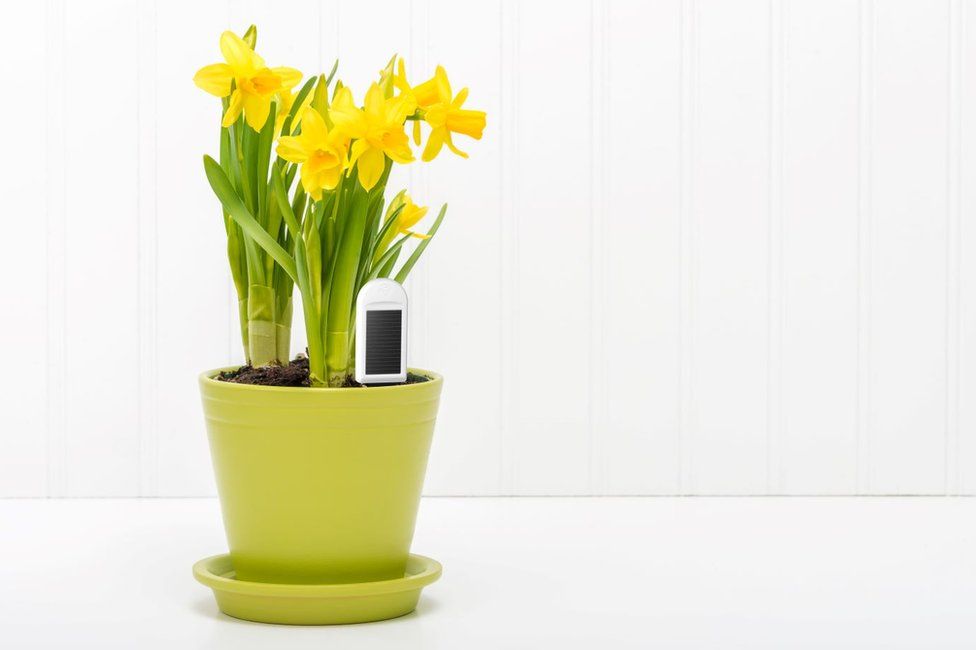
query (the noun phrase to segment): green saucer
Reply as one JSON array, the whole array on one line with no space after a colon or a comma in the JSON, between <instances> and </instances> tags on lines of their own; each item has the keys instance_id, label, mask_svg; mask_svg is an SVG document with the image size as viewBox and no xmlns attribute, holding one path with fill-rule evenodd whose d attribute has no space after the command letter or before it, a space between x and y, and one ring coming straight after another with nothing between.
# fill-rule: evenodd
<instances>
[{"instance_id":1,"label":"green saucer","mask_svg":"<svg viewBox=\"0 0 976 650\"><path fill-rule=\"evenodd\" d=\"M411 554L407 562L406 575L398 579L361 583L316 585L260 583L236 580L230 556L223 554L201 560L192 566L195 579L213 590L219 608L223 613L236 618L265 623L304 625L348 624L384 620L407 614L415 610L422 588L440 578L442 570L440 563L430 558Z\"/></svg>"}]
</instances>

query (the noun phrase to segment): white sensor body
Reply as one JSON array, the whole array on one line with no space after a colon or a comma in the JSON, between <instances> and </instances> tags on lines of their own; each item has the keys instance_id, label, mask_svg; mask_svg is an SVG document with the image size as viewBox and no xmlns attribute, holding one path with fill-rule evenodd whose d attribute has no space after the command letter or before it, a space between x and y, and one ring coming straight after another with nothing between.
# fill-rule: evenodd
<instances>
[{"instance_id":1,"label":"white sensor body","mask_svg":"<svg viewBox=\"0 0 976 650\"><path fill-rule=\"evenodd\" d=\"M355 378L357 382L365 384L404 383L407 377L407 298L405 290L399 283L391 279L379 278L366 283L358 293L356 305L356 351Z\"/></svg>"}]
</instances>

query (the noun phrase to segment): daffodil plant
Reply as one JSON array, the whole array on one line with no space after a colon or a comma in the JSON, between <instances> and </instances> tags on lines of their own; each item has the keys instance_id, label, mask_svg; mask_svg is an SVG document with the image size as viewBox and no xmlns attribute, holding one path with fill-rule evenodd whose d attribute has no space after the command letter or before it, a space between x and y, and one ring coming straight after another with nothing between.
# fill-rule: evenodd
<instances>
[{"instance_id":1,"label":"daffodil plant","mask_svg":"<svg viewBox=\"0 0 976 650\"><path fill-rule=\"evenodd\" d=\"M333 79L337 64L328 75L313 76L293 95L303 76L293 68L268 68L255 52L256 29L252 26L242 38L228 31L221 36L220 48L226 62L203 67L193 79L200 88L223 99L219 161L204 155L205 174L223 208L230 264L240 302L241 332L249 364L260 365L288 362L293 287L297 285L302 301L311 384L342 386L350 375L354 358L355 300L361 286L375 278L406 279L441 224L447 209L444 204L426 234L412 229L428 213L402 190L386 202L386 187L393 164L411 164L416 160L404 125L412 121L414 145L420 146L426 124L427 140L420 158L432 161L444 147L466 158L453 142L453 133L480 139L486 120L485 112L463 109L467 88L453 95L446 72L439 65L432 78L414 87L407 82L404 60L394 56L358 104L350 88ZM406 244L415 239L412 252Z\"/></svg>"}]
</instances>

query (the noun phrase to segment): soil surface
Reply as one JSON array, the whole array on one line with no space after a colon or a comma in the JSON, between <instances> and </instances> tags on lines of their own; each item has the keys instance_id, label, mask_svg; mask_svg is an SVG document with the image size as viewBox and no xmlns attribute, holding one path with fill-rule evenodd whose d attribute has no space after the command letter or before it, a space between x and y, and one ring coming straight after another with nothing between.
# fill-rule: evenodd
<instances>
[{"instance_id":1,"label":"soil surface","mask_svg":"<svg viewBox=\"0 0 976 650\"><path fill-rule=\"evenodd\" d=\"M222 372L215 379L233 383L254 385L292 387L310 387L308 364L308 359L304 357L299 357L284 365L273 365L257 367L246 365L235 370ZM408 372L407 381L401 384L374 384L374 387L420 383L430 381L428 377ZM353 388L369 388L370 385L357 383L352 376L348 376L342 387Z\"/></svg>"}]
</instances>

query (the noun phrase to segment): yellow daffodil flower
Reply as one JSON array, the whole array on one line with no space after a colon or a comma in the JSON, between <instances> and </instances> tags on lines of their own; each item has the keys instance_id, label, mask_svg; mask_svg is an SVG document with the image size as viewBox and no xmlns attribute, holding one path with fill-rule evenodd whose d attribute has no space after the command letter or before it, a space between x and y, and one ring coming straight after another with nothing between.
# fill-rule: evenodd
<instances>
[{"instance_id":1,"label":"yellow daffodil flower","mask_svg":"<svg viewBox=\"0 0 976 650\"><path fill-rule=\"evenodd\" d=\"M275 133L281 133L282 128L293 106L296 96L288 89L283 89L277 94L278 102L278 107L276 113ZM308 93L303 101L302 105L297 109L294 120L290 126L290 131L294 132L296 128L300 123L305 110L310 106L313 97L313 93Z\"/></svg>"},{"instance_id":2,"label":"yellow daffodil flower","mask_svg":"<svg viewBox=\"0 0 976 650\"><path fill-rule=\"evenodd\" d=\"M428 208L416 205L405 191L401 191L391 201L388 207L384 218L387 223L396 216L396 220L392 227L387 229L375 253L374 263L380 259L399 235L407 235L421 239L430 239L429 235L418 233L411 230L428 212Z\"/></svg>"},{"instance_id":3,"label":"yellow daffodil flower","mask_svg":"<svg viewBox=\"0 0 976 650\"><path fill-rule=\"evenodd\" d=\"M401 164L412 162L414 158L403 125L406 117L414 112L415 105L411 97L402 95L384 99L382 88L374 82L366 93L364 109L360 109L355 104L349 87L340 87L330 107L330 117L336 128L354 140L351 150L350 167L354 164L358 165L359 180L364 189L369 190L378 182L384 171L386 157Z\"/></svg>"},{"instance_id":4,"label":"yellow daffodil flower","mask_svg":"<svg viewBox=\"0 0 976 650\"><path fill-rule=\"evenodd\" d=\"M468 96L468 89L464 88L454 97L446 72L443 67L437 65L435 77L413 88L413 98L422 110L424 119L432 128L422 156L423 161L433 160L438 154L445 143L452 152L467 159L467 154L456 148L452 140L451 133L459 133L477 139L481 138L486 122L486 112L461 108Z\"/></svg>"},{"instance_id":5,"label":"yellow daffodil flower","mask_svg":"<svg viewBox=\"0 0 976 650\"><path fill-rule=\"evenodd\" d=\"M223 117L222 126L227 128L236 121L243 111L246 122L256 131L260 131L266 123L274 95L284 90L289 90L301 81L302 74L296 69L284 67L268 68L262 58L252 50L244 40L229 30L220 36L220 50L226 62L203 66L194 77L195 84L205 91L218 97L230 97L229 105Z\"/></svg>"},{"instance_id":6,"label":"yellow daffodil flower","mask_svg":"<svg viewBox=\"0 0 976 650\"><path fill-rule=\"evenodd\" d=\"M418 106L418 108L425 109L442 101L441 97L446 95L449 102L451 96L449 84L446 73L440 65L436 69L435 76L423 83L411 88ZM397 82L403 85L409 85L406 78L404 66L398 69ZM437 84L441 84L440 89Z\"/></svg>"},{"instance_id":7,"label":"yellow daffodil flower","mask_svg":"<svg viewBox=\"0 0 976 650\"><path fill-rule=\"evenodd\" d=\"M397 63L397 72L392 78L392 85L399 90L402 96L407 97L415 104L417 108L424 108L418 100L414 89L410 86L406 76L404 59L400 58ZM421 119L413 119L413 137L415 144L420 145L421 141Z\"/></svg>"},{"instance_id":8,"label":"yellow daffodil flower","mask_svg":"<svg viewBox=\"0 0 976 650\"><path fill-rule=\"evenodd\" d=\"M420 221L428 212L428 207L416 205L411 199L408 194L404 193L402 199L403 207L398 216L396 226L397 230L400 234L409 235L421 239L428 239L428 235L415 232L410 229Z\"/></svg>"},{"instance_id":9,"label":"yellow daffodil flower","mask_svg":"<svg viewBox=\"0 0 976 650\"><path fill-rule=\"evenodd\" d=\"M349 139L342 133L334 129L330 131L321 115L313 108L306 108L302 117L302 132L296 136L282 136L279 140L277 151L278 155L289 162L301 164L300 173L301 182L306 192L316 200L322 200L322 189L331 190L337 186L346 165Z\"/></svg>"}]
</instances>

